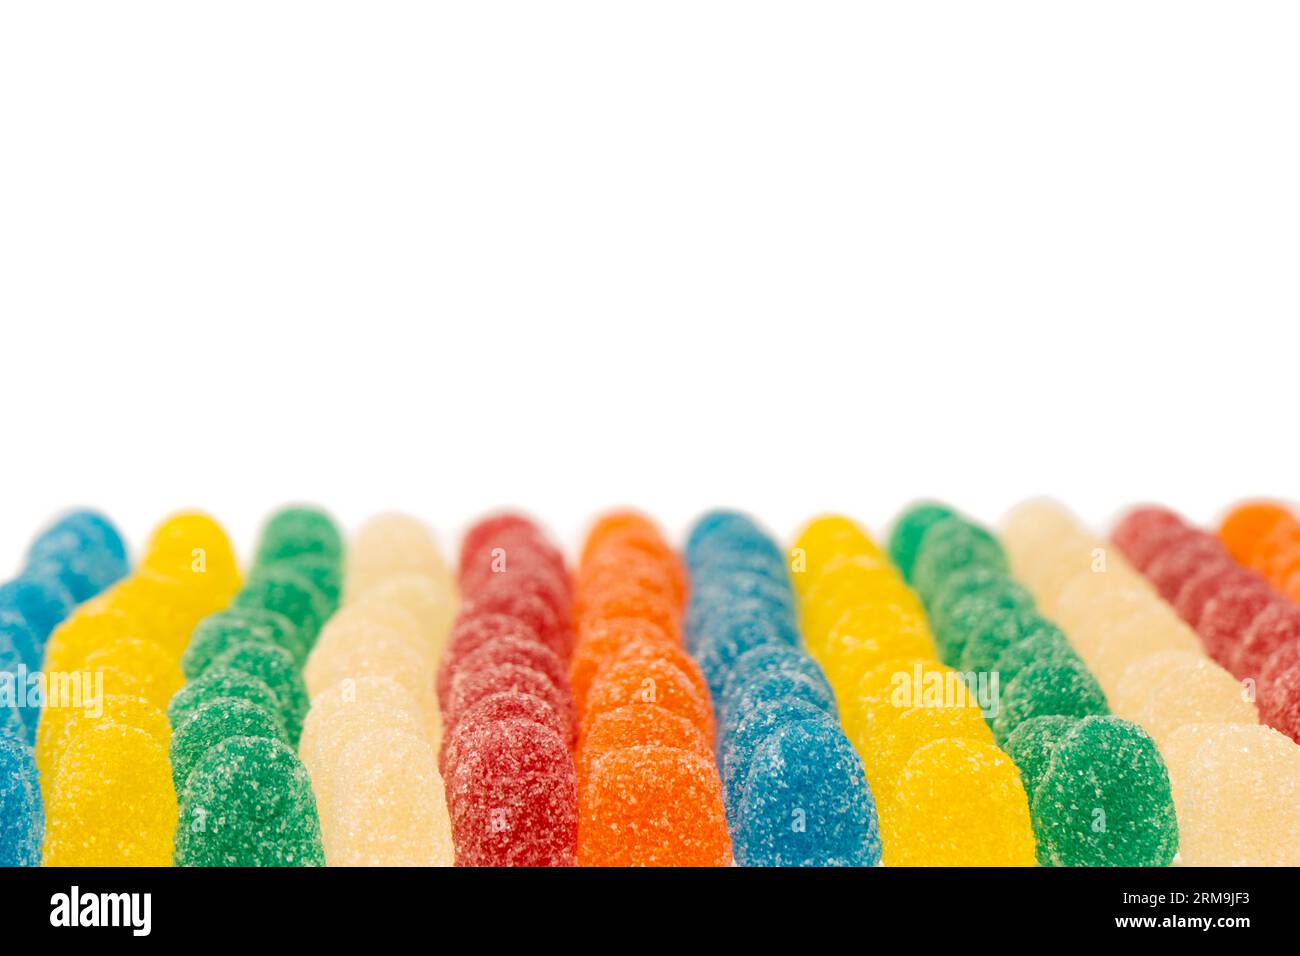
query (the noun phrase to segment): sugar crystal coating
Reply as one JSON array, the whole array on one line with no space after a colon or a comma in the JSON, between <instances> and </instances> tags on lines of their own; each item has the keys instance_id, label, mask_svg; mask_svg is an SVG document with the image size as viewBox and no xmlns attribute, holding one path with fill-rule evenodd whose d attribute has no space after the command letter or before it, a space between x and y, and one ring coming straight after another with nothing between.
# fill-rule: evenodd
<instances>
[{"instance_id":1,"label":"sugar crystal coating","mask_svg":"<svg viewBox=\"0 0 1300 956\"><path fill-rule=\"evenodd\" d=\"M138 729L108 722L95 722L74 735L60 759L46 807L46 829L43 853L43 866L166 866L171 864L172 836L177 817L177 803L165 743Z\"/></svg>"},{"instance_id":2,"label":"sugar crystal coating","mask_svg":"<svg viewBox=\"0 0 1300 956\"><path fill-rule=\"evenodd\" d=\"M1258 723L1257 708L1233 676L1200 653L1174 650L1154 654L1129 668L1115 690L1112 700L1116 713L1141 725L1161 745L1183 725L1210 723Z\"/></svg>"},{"instance_id":3,"label":"sugar crystal coating","mask_svg":"<svg viewBox=\"0 0 1300 956\"><path fill-rule=\"evenodd\" d=\"M532 721L502 720L480 727L461 743L455 767L449 766L447 793L458 866L572 866L577 833L577 779L566 743L550 729Z\"/></svg>"},{"instance_id":4,"label":"sugar crystal coating","mask_svg":"<svg viewBox=\"0 0 1300 956\"><path fill-rule=\"evenodd\" d=\"M168 704L167 715L173 731L204 703L218 698L233 697L247 700L274 714L280 714L282 706L276 695L262 679L233 668L212 666L200 678L187 684L178 691Z\"/></svg>"},{"instance_id":5,"label":"sugar crystal coating","mask_svg":"<svg viewBox=\"0 0 1300 956\"><path fill-rule=\"evenodd\" d=\"M0 867L38 866L41 858L41 845L45 827L42 801L34 755L31 748L23 741L7 735L0 729L0 819L6 823L0 830Z\"/></svg>"},{"instance_id":6,"label":"sugar crystal coating","mask_svg":"<svg viewBox=\"0 0 1300 956\"><path fill-rule=\"evenodd\" d=\"M210 516L197 512L185 512L171 517L157 527L149 538L141 567L184 583L186 587L204 594L213 609L224 605L238 589L240 581L237 559L225 531Z\"/></svg>"},{"instance_id":7,"label":"sugar crystal coating","mask_svg":"<svg viewBox=\"0 0 1300 956\"><path fill-rule=\"evenodd\" d=\"M997 714L993 719L993 731L999 742L1005 742L1021 721L1038 716L1062 716L1085 717L1110 713L1107 700L1096 679L1081 662L1067 658L1032 664L1022 670L1002 693Z\"/></svg>"},{"instance_id":8,"label":"sugar crystal coating","mask_svg":"<svg viewBox=\"0 0 1300 956\"><path fill-rule=\"evenodd\" d=\"M232 646L216 659L213 666L240 671L262 680L275 696L280 706L275 715L283 727L291 746L296 746L301 735L302 725L309 707L309 700L303 679L295 665L292 655L285 649L267 644L245 643Z\"/></svg>"},{"instance_id":9,"label":"sugar crystal coating","mask_svg":"<svg viewBox=\"0 0 1300 956\"><path fill-rule=\"evenodd\" d=\"M309 579L289 565L274 565L258 568L232 602L237 607L255 607L268 609L280 613L293 622L307 645L312 645L329 613L329 605L326 597Z\"/></svg>"},{"instance_id":10,"label":"sugar crystal coating","mask_svg":"<svg viewBox=\"0 0 1300 956\"><path fill-rule=\"evenodd\" d=\"M283 742L265 737L230 737L208 750L190 772L180 798L180 810L175 832L175 858L178 866L319 866L325 863L315 802L307 772L294 754Z\"/></svg>"},{"instance_id":11,"label":"sugar crystal coating","mask_svg":"<svg viewBox=\"0 0 1300 956\"><path fill-rule=\"evenodd\" d=\"M1172 736L1165 748L1182 835L1182 862L1189 866L1213 865L1300 866L1300 816L1293 811L1300 803L1300 757L1294 742L1275 730L1263 726L1210 724L1185 726ZM1233 826L1223 826L1225 820L1233 820Z\"/></svg>"},{"instance_id":12,"label":"sugar crystal coating","mask_svg":"<svg viewBox=\"0 0 1300 956\"><path fill-rule=\"evenodd\" d=\"M68 616L75 604L73 596L59 580L47 575L26 574L0 585L0 609L8 609L18 613L42 642L46 640L54 629Z\"/></svg>"},{"instance_id":13,"label":"sugar crystal coating","mask_svg":"<svg viewBox=\"0 0 1300 956\"><path fill-rule=\"evenodd\" d=\"M1178 829L1166 766L1152 738L1136 725L1116 717L1092 717L1081 720L1060 739L1033 795L1035 829L1040 845L1054 866L1166 866L1178 852Z\"/></svg>"},{"instance_id":14,"label":"sugar crystal coating","mask_svg":"<svg viewBox=\"0 0 1300 956\"><path fill-rule=\"evenodd\" d=\"M834 725L833 718L823 709L803 699L769 701L745 710L735 710L719 736L717 751L717 764L721 775L725 805L729 808L738 807L755 753L762 742L778 729L793 721L825 721Z\"/></svg>"},{"instance_id":15,"label":"sugar crystal coating","mask_svg":"<svg viewBox=\"0 0 1300 956\"><path fill-rule=\"evenodd\" d=\"M662 659L616 662L600 672L590 687L583 721L589 721L602 712L628 706L655 705L687 717L711 741L714 733L714 719L708 704L698 693L688 677L672 663Z\"/></svg>"},{"instance_id":16,"label":"sugar crystal coating","mask_svg":"<svg viewBox=\"0 0 1300 956\"><path fill-rule=\"evenodd\" d=\"M292 656L299 667L305 662L308 650L291 621L283 615L261 608L229 608L205 618L197 625L181 658L181 665L187 680L197 679L223 653L233 645L248 642L264 643L284 647Z\"/></svg>"},{"instance_id":17,"label":"sugar crystal coating","mask_svg":"<svg viewBox=\"0 0 1300 956\"><path fill-rule=\"evenodd\" d=\"M611 751L596 759L580 793L582 827L578 834L577 855L583 866L725 866L731 862L731 847L715 769L709 760L695 753L668 747L640 746Z\"/></svg>"},{"instance_id":18,"label":"sugar crystal coating","mask_svg":"<svg viewBox=\"0 0 1300 956\"><path fill-rule=\"evenodd\" d=\"M953 515L950 509L934 503L923 503L910 507L896 522L891 532L888 545L890 556L906 580L911 581L914 567L924 536L931 526Z\"/></svg>"},{"instance_id":19,"label":"sugar crystal coating","mask_svg":"<svg viewBox=\"0 0 1300 956\"><path fill-rule=\"evenodd\" d=\"M91 671L117 669L136 678L144 696L159 707L165 707L184 682L184 676L175 657L153 641L120 638L110 644L87 655L83 663L84 668Z\"/></svg>"},{"instance_id":20,"label":"sugar crystal coating","mask_svg":"<svg viewBox=\"0 0 1300 956\"><path fill-rule=\"evenodd\" d=\"M581 746L577 757L580 776L585 777L590 771L590 762L606 753L635 746L650 746L669 747L693 752L712 761L713 754L708 741L696 725L683 716L656 705L644 704L613 709L596 714L586 726Z\"/></svg>"},{"instance_id":21,"label":"sugar crystal coating","mask_svg":"<svg viewBox=\"0 0 1300 956\"><path fill-rule=\"evenodd\" d=\"M295 506L282 509L272 516L263 527L254 564L266 565L302 556L323 556L337 559L343 552L343 542L338 528L327 514L316 508L305 506Z\"/></svg>"},{"instance_id":22,"label":"sugar crystal coating","mask_svg":"<svg viewBox=\"0 0 1300 956\"><path fill-rule=\"evenodd\" d=\"M191 770L211 748L231 737L265 737L288 743L283 726L276 717L257 705L241 698L217 698L200 705L175 730L171 737L170 752L174 784L178 793L182 792Z\"/></svg>"},{"instance_id":23,"label":"sugar crystal coating","mask_svg":"<svg viewBox=\"0 0 1300 956\"><path fill-rule=\"evenodd\" d=\"M399 514L384 514L371 519L352 537L347 553L346 589L350 601L385 583L411 574L425 578L443 593L450 594L453 589L451 574L430 531L418 520Z\"/></svg>"},{"instance_id":24,"label":"sugar crystal coating","mask_svg":"<svg viewBox=\"0 0 1300 956\"><path fill-rule=\"evenodd\" d=\"M41 773L41 785L47 790L52 785L61 758L72 739L84 731L88 726L102 722L131 727L142 731L155 740L165 743L170 733L167 717L157 706L142 697L106 693L98 700L98 706L50 706L43 711L36 739L35 758Z\"/></svg>"},{"instance_id":25,"label":"sugar crystal coating","mask_svg":"<svg viewBox=\"0 0 1300 956\"><path fill-rule=\"evenodd\" d=\"M1036 860L1028 804L1016 766L1008 756L992 745L952 738L933 741L914 752L899 777L890 800L891 812L880 817L887 866L1031 866Z\"/></svg>"},{"instance_id":26,"label":"sugar crystal coating","mask_svg":"<svg viewBox=\"0 0 1300 956\"><path fill-rule=\"evenodd\" d=\"M564 664L552 650L538 641L506 635L480 645L462 656L448 655L449 660L445 692L440 680L440 700L450 704L449 692L459 674L472 674L499 664L515 664L544 674L557 689L567 684L567 672Z\"/></svg>"},{"instance_id":27,"label":"sugar crystal coating","mask_svg":"<svg viewBox=\"0 0 1300 956\"><path fill-rule=\"evenodd\" d=\"M489 695L509 691L526 693L546 701L561 719L564 730L563 738L567 744L575 738L575 719L572 700L565 686L558 686L539 671L515 663L502 663L488 666L481 670L461 673L453 680L450 694L445 709L445 719L447 728L454 728L464 712Z\"/></svg>"},{"instance_id":28,"label":"sugar crystal coating","mask_svg":"<svg viewBox=\"0 0 1300 956\"><path fill-rule=\"evenodd\" d=\"M340 752L335 769L337 776L349 784L338 791L332 813L322 819L325 854L330 866L451 866L454 860L451 826L442 780L434 766L430 744L418 736L398 730L382 730L351 740Z\"/></svg>"},{"instance_id":29,"label":"sugar crystal coating","mask_svg":"<svg viewBox=\"0 0 1300 956\"><path fill-rule=\"evenodd\" d=\"M21 662L30 671L40 670L45 648L25 620L15 612L0 611L0 648L11 648Z\"/></svg>"},{"instance_id":30,"label":"sugar crystal coating","mask_svg":"<svg viewBox=\"0 0 1300 956\"><path fill-rule=\"evenodd\" d=\"M568 727L552 705L540 697L518 690L507 690L489 694L466 709L458 718L453 729L443 740L439 756L439 769L445 775L458 764L461 746L467 741L472 741L474 733L488 725L509 720L522 720L537 723L549 729L562 739L567 739Z\"/></svg>"},{"instance_id":31,"label":"sugar crystal coating","mask_svg":"<svg viewBox=\"0 0 1300 956\"><path fill-rule=\"evenodd\" d=\"M874 803L859 756L837 728L824 721L790 722L767 737L754 753L739 805L730 820L737 863L744 865L781 866L873 866L880 862L881 848Z\"/></svg>"}]
</instances>

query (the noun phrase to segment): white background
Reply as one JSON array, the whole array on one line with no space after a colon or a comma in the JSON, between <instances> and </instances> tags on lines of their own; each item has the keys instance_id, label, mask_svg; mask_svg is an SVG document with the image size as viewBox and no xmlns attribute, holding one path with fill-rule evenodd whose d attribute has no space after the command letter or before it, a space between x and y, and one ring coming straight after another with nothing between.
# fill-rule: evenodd
<instances>
[{"instance_id":1,"label":"white background","mask_svg":"<svg viewBox=\"0 0 1300 956\"><path fill-rule=\"evenodd\" d=\"M1155 497L1206 522L1241 495L1294 493L1298 470L1295 329L1300 302L1300 7L1292 3L612 3L168 3L12 3L0 8L0 435L0 572L16 564L35 528L65 506L87 502L109 511L136 545L168 510L199 504L225 523L246 555L262 517L285 500L319 501L351 528L375 511L399 507L427 518L450 544L467 521L502 504L529 508L572 546L600 508L634 502L680 533L700 510L720 503L752 510L785 537L819 509L842 509L881 531L911 498L936 494L991 522L1024 496L1054 494L1101 530L1126 503Z\"/></svg>"}]
</instances>

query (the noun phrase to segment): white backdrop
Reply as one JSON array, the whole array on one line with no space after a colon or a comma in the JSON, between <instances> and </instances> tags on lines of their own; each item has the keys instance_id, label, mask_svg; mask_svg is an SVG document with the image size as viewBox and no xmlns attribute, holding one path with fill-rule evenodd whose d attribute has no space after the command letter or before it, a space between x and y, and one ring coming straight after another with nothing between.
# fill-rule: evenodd
<instances>
[{"instance_id":1,"label":"white backdrop","mask_svg":"<svg viewBox=\"0 0 1300 956\"><path fill-rule=\"evenodd\" d=\"M1244 494L1291 495L1297 480L1294 326L1300 313L1300 6L1286 3L617 3L168 3L14 3L0 7L0 399L5 410L0 468L0 572L14 566L35 528L68 504L89 503L109 511L136 544L168 510L199 504L227 524L246 555L261 517L286 499L322 502L351 528L377 509L400 508L426 517L450 542L467 521L498 505L524 505L572 545L597 510L629 501L655 513L675 534L712 504L749 508L784 536L819 509L844 509L880 531L916 495L939 495L989 521L1026 495L1054 494L1100 528L1126 503L1156 497L1204 521Z\"/></svg>"}]
</instances>

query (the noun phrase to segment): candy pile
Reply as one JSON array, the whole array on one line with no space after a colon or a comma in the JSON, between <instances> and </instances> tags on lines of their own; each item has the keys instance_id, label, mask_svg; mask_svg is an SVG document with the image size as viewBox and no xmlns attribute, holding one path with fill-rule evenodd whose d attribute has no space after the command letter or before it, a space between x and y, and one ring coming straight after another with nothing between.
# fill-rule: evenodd
<instances>
[{"instance_id":1,"label":"candy pile","mask_svg":"<svg viewBox=\"0 0 1300 956\"><path fill-rule=\"evenodd\" d=\"M1034 849L1026 799L1013 763L994 745L991 733L956 672L938 663L923 607L870 537L848 519L833 516L817 519L807 526L794 544L792 566L804 633L810 653L822 663L836 691L845 728L860 753L878 807L884 863L892 866L1033 865ZM922 517L916 514L899 526L896 539L911 533Z\"/></svg>"},{"instance_id":2,"label":"candy pile","mask_svg":"<svg viewBox=\"0 0 1300 956\"><path fill-rule=\"evenodd\" d=\"M968 681L998 678L995 713L988 713L994 735L1018 767L1029 802L1038 859L1043 866L1162 866L1171 863L1178 850L1178 830L1167 771L1156 744L1142 727L1110 714L1101 685L1058 627L1039 612L1028 592L1011 577L1003 548L989 532L939 506L923 505L902 516L894 536L894 554L928 609L942 658L965 674Z\"/></svg>"},{"instance_id":3,"label":"candy pile","mask_svg":"<svg viewBox=\"0 0 1300 956\"><path fill-rule=\"evenodd\" d=\"M156 529L134 574L82 606L50 638L44 665L52 686L59 677L92 674L103 693L96 707L48 696L38 732L36 754L46 798L47 823L43 856L44 865L170 865L178 807L168 756L170 729L162 711L183 681L180 659L191 630L200 618L225 605L240 583L236 561L225 532L205 514L185 513L170 518Z\"/></svg>"},{"instance_id":4,"label":"candy pile","mask_svg":"<svg viewBox=\"0 0 1300 956\"><path fill-rule=\"evenodd\" d=\"M1011 513L1003 536L1015 570L1032 589L1041 606L1065 627L1074 648L1099 678L1115 713L1144 726L1158 743L1169 774L1178 819L1181 861L1186 865L1295 864L1300 840L1294 813L1279 808L1296 806L1300 777L1294 764L1287 770L1286 737L1256 725L1255 709L1233 677L1204 655L1196 636L1121 555L1082 529L1065 510L1049 502L1031 502Z\"/></svg>"},{"instance_id":5,"label":"candy pile","mask_svg":"<svg viewBox=\"0 0 1300 956\"><path fill-rule=\"evenodd\" d=\"M693 585L686 620L686 645L701 664L711 690L718 724L717 753L735 862L743 866L871 866L880 863L881 850L874 802L858 755L841 730L834 695L820 667L801 648L789 578L780 548L747 517L731 512L714 512L699 520L689 538L685 554Z\"/></svg>"},{"instance_id":6,"label":"candy pile","mask_svg":"<svg viewBox=\"0 0 1300 956\"><path fill-rule=\"evenodd\" d=\"M593 527L586 541L575 590L575 617L578 639L570 674L580 720L578 861L585 866L725 866L731 862L731 849L718 775L713 758L714 723L708 686L698 666L682 646L681 613L687 586L679 559L650 520L623 511L605 516Z\"/></svg>"},{"instance_id":7,"label":"candy pile","mask_svg":"<svg viewBox=\"0 0 1300 956\"><path fill-rule=\"evenodd\" d=\"M34 749L43 696L39 678L49 637L79 603L88 600L124 576L128 570L125 547L115 527L95 512L81 511L67 515L38 536L28 551L25 568L16 578L0 586L0 822L0 866L33 866L39 864L45 825L41 783Z\"/></svg>"},{"instance_id":8,"label":"candy pile","mask_svg":"<svg viewBox=\"0 0 1300 956\"><path fill-rule=\"evenodd\" d=\"M577 836L577 783L571 750L575 733L574 707L566 673L572 647L569 583L562 555L530 520L508 513L479 522L463 538L459 567L460 590L465 600L437 673L437 691L446 733L439 760L445 778L457 866L573 866Z\"/></svg>"},{"instance_id":9,"label":"candy pile","mask_svg":"<svg viewBox=\"0 0 1300 956\"><path fill-rule=\"evenodd\" d=\"M308 775L295 753L309 704L301 669L322 627L337 606L342 580L342 538L330 517L312 508L287 508L273 515L263 529L249 578L228 609L208 617L193 631L182 662L188 682L172 699L167 710L173 731L171 758L179 799L179 818L175 833L175 863L187 866L310 866L324 863L316 805Z\"/></svg>"},{"instance_id":10,"label":"candy pile","mask_svg":"<svg viewBox=\"0 0 1300 956\"><path fill-rule=\"evenodd\" d=\"M315 792L326 862L331 866L450 866L453 862L451 829L443 783L435 759L442 721L433 694L434 676L455 610L454 582L430 532L418 520L400 515L384 515L372 520L355 535L348 550L344 605L324 627L309 657L305 675L312 701L298 748Z\"/></svg>"}]
</instances>

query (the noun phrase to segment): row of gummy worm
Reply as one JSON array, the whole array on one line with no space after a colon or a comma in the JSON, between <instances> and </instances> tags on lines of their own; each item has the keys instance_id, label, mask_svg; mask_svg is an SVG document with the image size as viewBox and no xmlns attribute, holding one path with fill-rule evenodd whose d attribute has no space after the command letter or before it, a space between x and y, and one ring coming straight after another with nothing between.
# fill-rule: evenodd
<instances>
[{"instance_id":1,"label":"row of gummy worm","mask_svg":"<svg viewBox=\"0 0 1300 956\"><path fill-rule=\"evenodd\" d=\"M1055 502L1031 501L1012 511L997 533L938 503L918 503L898 517L883 548L849 517L819 516L786 549L748 515L716 510L697 520L679 553L650 518L627 510L604 515L590 529L574 569L542 528L522 514L493 514L465 532L454 568L421 521L394 513L371 519L347 543L331 516L313 507L285 507L264 524L251 563L243 570L222 527L202 512L181 512L158 525L133 566L121 535L102 514L74 511L37 535L22 570L0 590L0 865L95 866L695 866L1300 865L1300 519L1282 503L1251 502L1235 508L1210 532L1159 506L1131 509L1103 540Z\"/></svg>"}]
</instances>

